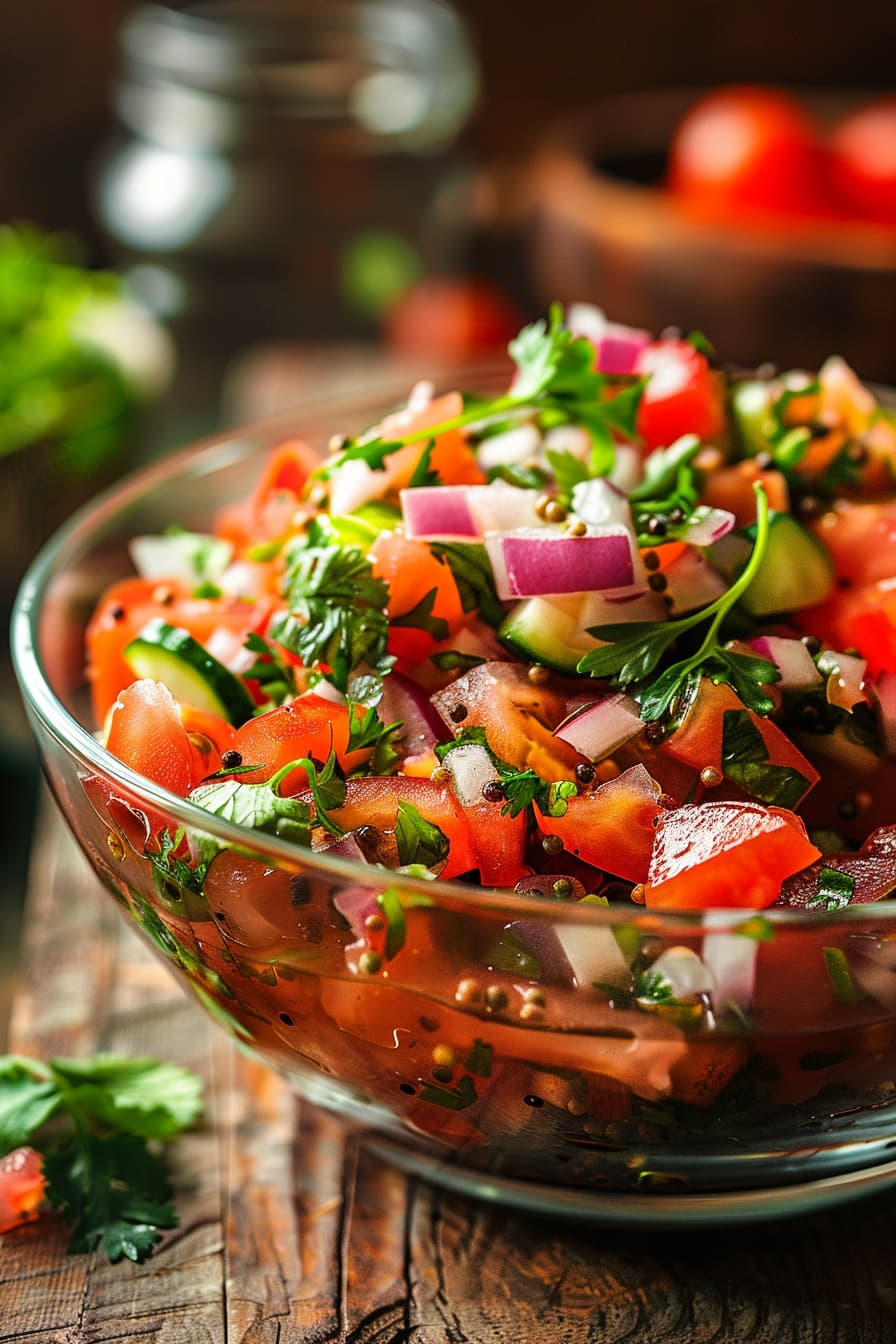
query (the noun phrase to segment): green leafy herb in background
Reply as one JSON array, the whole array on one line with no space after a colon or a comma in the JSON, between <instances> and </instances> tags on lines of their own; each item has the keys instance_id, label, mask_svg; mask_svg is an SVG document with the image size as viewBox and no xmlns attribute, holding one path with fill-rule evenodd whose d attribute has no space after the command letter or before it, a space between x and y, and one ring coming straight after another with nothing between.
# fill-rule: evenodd
<instances>
[{"instance_id":1,"label":"green leafy herb in background","mask_svg":"<svg viewBox=\"0 0 896 1344\"><path fill-rule=\"evenodd\" d=\"M42 1153L47 1200L62 1213L72 1230L71 1252L102 1250L111 1261L145 1259L159 1239L161 1230L178 1225L166 1166L155 1145L158 1141L169 1140L195 1122L201 1112L201 1082L188 1070L150 1058L130 1058L102 1053L89 1059L54 1059L47 1063L19 1056L0 1056L0 1154L28 1144Z\"/></svg>"},{"instance_id":2,"label":"green leafy herb in background","mask_svg":"<svg viewBox=\"0 0 896 1344\"><path fill-rule=\"evenodd\" d=\"M74 474L88 474L114 452L134 420L138 396L115 361L84 336L78 324L90 304L120 298L121 284L113 275L92 273L79 266L70 242L31 229L2 227L0 231L0 457L43 442L56 445L56 460Z\"/></svg>"}]
</instances>

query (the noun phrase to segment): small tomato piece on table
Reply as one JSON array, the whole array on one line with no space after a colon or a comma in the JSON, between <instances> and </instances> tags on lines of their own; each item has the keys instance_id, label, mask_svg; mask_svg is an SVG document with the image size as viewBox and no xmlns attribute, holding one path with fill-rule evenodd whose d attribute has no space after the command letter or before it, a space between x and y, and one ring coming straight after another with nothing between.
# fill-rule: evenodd
<instances>
[{"instance_id":1,"label":"small tomato piece on table","mask_svg":"<svg viewBox=\"0 0 896 1344\"><path fill-rule=\"evenodd\" d=\"M820 858L820 852L808 839L799 818L783 809L764 807L760 804L723 801L684 806L662 814L657 826L644 894L647 907L672 909L735 908L762 908L776 902L783 880Z\"/></svg>"},{"instance_id":2,"label":"small tomato piece on table","mask_svg":"<svg viewBox=\"0 0 896 1344\"><path fill-rule=\"evenodd\" d=\"M42 1156L32 1148L25 1146L13 1150L0 1159L0 1234L37 1219L39 1207L44 1197L45 1181Z\"/></svg>"},{"instance_id":3,"label":"small tomato piece on table","mask_svg":"<svg viewBox=\"0 0 896 1344\"><path fill-rule=\"evenodd\" d=\"M659 788L643 765L635 765L595 790L569 799L566 813L561 817L546 816L535 806L536 823L541 833L559 836L567 852L603 871L636 883L646 881L655 835L655 822L663 811L659 798Z\"/></svg>"}]
</instances>

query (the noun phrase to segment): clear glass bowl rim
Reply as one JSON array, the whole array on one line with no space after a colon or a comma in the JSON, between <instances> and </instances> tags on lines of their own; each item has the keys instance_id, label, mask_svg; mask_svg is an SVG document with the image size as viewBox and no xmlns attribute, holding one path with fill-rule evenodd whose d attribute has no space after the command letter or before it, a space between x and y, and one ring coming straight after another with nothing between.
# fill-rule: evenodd
<instances>
[{"instance_id":1,"label":"clear glass bowl rim","mask_svg":"<svg viewBox=\"0 0 896 1344\"><path fill-rule=\"evenodd\" d=\"M327 396L305 400L287 413L205 437L128 474L81 506L47 541L32 560L18 588L11 619L11 659L25 706L70 756L156 807L163 809L185 827L218 836L225 845L268 856L288 871L298 865L305 874L319 873L345 884L371 886L381 883L410 892L425 890L435 906L503 914L510 920L525 918L607 927L626 925L663 937L683 937L704 932L707 915L714 933L736 928L757 915L779 926L812 929L838 924L896 919L896 899L815 912L777 908L722 907L668 910L636 906L575 904L546 897L435 879L422 883L418 878L301 848L277 837L229 823L146 779L115 758L65 707L52 688L39 653L39 626L46 592L68 559L89 548L95 532L148 493L180 477L196 481L253 453L262 453L280 440L302 434L302 418L334 426L366 415L369 424L393 405L406 385L397 384L358 396ZM455 371L452 386L494 386L500 365L486 364Z\"/></svg>"}]
</instances>

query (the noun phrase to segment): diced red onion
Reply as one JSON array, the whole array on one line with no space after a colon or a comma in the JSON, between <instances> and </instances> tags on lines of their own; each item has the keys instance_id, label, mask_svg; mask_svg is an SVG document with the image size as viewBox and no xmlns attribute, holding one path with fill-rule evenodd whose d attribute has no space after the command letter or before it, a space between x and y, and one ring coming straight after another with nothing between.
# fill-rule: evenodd
<instances>
[{"instance_id":1,"label":"diced red onion","mask_svg":"<svg viewBox=\"0 0 896 1344\"><path fill-rule=\"evenodd\" d=\"M539 521L535 511L535 495L533 491L514 486L506 482L494 482L488 485L465 487L468 507L477 532L482 537L488 532L506 532L521 528L537 527Z\"/></svg>"},{"instance_id":2,"label":"diced red onion","mask_svg":"<svg viewBox=\"0 0 896 1344\"><path fill-rule=\"evenodd\" d=\"M313 847L317 853L325 853L332 856L367 864L369 862L362 847L353 832L348 832L338 839L327 834L324 841L314 843Z\"/></svg>"},{"instance_id":3,"label":"diced red onion","mask_svg":"<svg viewBox=\"0 0 896 1344\"><path fill-rule=\"evenodd\" d=\"M544 920L534 919L515 920L505 926L505 930L539 963L542 981L574 987L575 976L558 937L557 931L552 921L547 916ZM523 881L530 882L530 878Z\"/></svg>"},{"instance_id":4,"label":"diced red onion","mask_svg":"<svg viewBox=\"0 0 896 1344\"><path fill-rule=\"evenodd\" d=\"M696 610L713 602L728 590L728 583L710 564L704 555L698 550L689 548L676 558L663 572L667 583L665 595L672 599L671 614L676 616Z\"/></svg>"},{"instance_id":5,"label":"diced red onion","mask_svg":"<svg viewBox=\"0 0 896 1344\"><path fill-rule=\"evenodd\" d=\"M873 694L878 706L878 716L883 743L886 751L892 754L896 753L896 673L884 670L878 676L872 688Z\"/></svg>"},{"instance_id":6,"label":"diced red onion","mask_svg":"<svg viewBox=\"0 0 896 1344\"><path fill-rule=\"evenodd\" d=\"M178 581L192 587L203 581L216 582L227 567L233 554L233 545L224 539L211 536L202 536L188 532L180 532L167 535L146 535L133 538L129 544L130 556L139 575L144 579ZM201 568L196 562L201 555Z\"/></svg>"},{"instance_id":7,"label":"diced red onion","mask_svg":"<svg viewBox=\"0 0 896 1344\"><path fill-rule=\"evenodd\" d=\"M335 515L348 515L353 513L364 504L380 497L388 483L383 472L375 472L362 459L350 459L332 468L329 482L330 498L330 511Z\"/></svg>"},{"instance_id":8,"label":"diced red onion","mask_svg":"<svg viewBox=\"0 0 896 1344\"><path fill-rule=\"evenodd\" d=\"M411 415L415 415L427 408L433 400L435 393L435 384L429 380L419 380L412 387L407 400L407 410Z\"/></svg>"},{"instance_id":9,"label":"diced red onion","mask_svg":"<svg viewBox=\"0 0 896 1344\"><path fill-rule=\"evenodd\" d=\"M708 546L715 543L732 531L736 523L735 515L727 510L699 506L692 515L692 520L684 531L682 539L693 545L700 546Z\"/></svg>"},{"instance_id":10,"label":"diced red onion","mask_svg":"<svg viewBox=\"0 0 896 1344\"><path fill-rule=\"evenodd\" d=\"M205 643L206 651L236 675L244 674L256 661L257 655L245 647L244 636L238 634L224 625L215 628Z\"/></svg>"},{"instance_id":11,"label":"diced red onion","mask_svg":"<svg viewBox=\"0 0 896 1344\"><path fill-rule=\"evenodd\" d=\"M889 1009L896 1007L896 974L893 967L873 956L866 955L861 949L861 943L865 941L857 939L855 948L850 948L849 969L853 979L864 992Z\"/></svg>"},{"instance_id":12,"label":"diced red onion","mask_svg":"<svg viewBox=\"0 0 896 1344\"><path fill-rule=\"evenodd\" d=\"M507 431L486 437L480 444L477 450L477 458L480 466L487 471L503 466L517 465L538 454L542 441L541 436L536 426L530 423L523 423Z\"/></svg>"},{"instance_id":13,"label":"diced red onion","mask_svg":"<svg viewBox=\"0 0 896 1344\"><path fill-rule=\"evenodd\" d=\"M487 535L485 541L494 574L498 596L504 600L517 597L558 595L595 590L623 594L638 590L629 534L624 527L591 528L584 536L578 537L545 529L518 529L509 533Z\"/></svg>"},{"instance_id":14,"label":"diced red onion","mask_svg":"<svg viewBox=\"0 0 896 1344\"><path fill-rule=\"evenodd\" d=\"M469 488L465 486L422 486L400 490L400 499L406 535L411 538L477 538L480 532L471 514L468 499Z\"/></svg>"},{"instance_id":15,"label":"diced red onion","mask_svg":"<svg viewBox=\"0 0 896 1344\"><path fill-rule=\"evenodd\" d=\"M659 593L650 590L622 597L609 597L595 593L585 594L577 614L577 625L579 630L586 630L593 626L657 621L665 619L668 610Z\"/></svg>"},{"instance_id":16,"label":"diced red onion","mask_svg":"<svg viewBox=\"0 0 896 1344\"><path fill-rule=\"evenodd\" d=\"M864 680L867 669L867 660L843 653L825 650L818 659L819 670L826 676L826 696L829 703L849 711L856 704L867 699L864 689Z\"/></svg>"},{"instance_id":17,"label":"diced red onion","mask_svg":"<svg viewBox=\"0 0 896 1344\"><path fill-rule=\"evenodd\" d=\"M594 984L626 986L630 981L630 967L611 928L572 923L558 923L554 925L558 940L573 972L577 985L584 989L590 989Z\"/></svg>"},{"instance_id":18,"label":"diced red onion","mask_svg":"<svg viewBox=\"0 0 896 1344\"><path fill-rule=\"evenodd\" d=\"M346 696L328 679L322 677L296 698L300 700L311 696L329 701L336 704L345 704Z\"/></svg>"},{"instance_id":19,"label":"diced red onion","mask_svg":"<svg viewBox=\"0 0 896 1344\"><path fill-rule=\"evenodd\" d=\"M568 326L576 335L586 337L597 349L597 367L601 373L619 375L631 374L636 371L638 357L643 349L651 342L651 335L648 331L609 321L601 310L593 305L576 303L569 307L566 317Z\"/></svg>"},{"instance_id":20,"label":"diced red onion","mask_svg":"<svg viewBox=\"0 0 896 1344\"><path fill-rule=\"evenodd\" d=\"M336 910L346 919L357 939L366 936L365 920L376 911L376 892L369 887L363 886L351 886L338 889L332 898ZM355 857L354 854L348 854L344 857ZM333 848L326 851L333 854Z\"/></svg>"},{"instance_id":21,"label":"diced red onion","mask_svg":"<svg viewBox=\"0 0 896 1344\"><path fill-rule=\"evenodd\" d=\"M702 945L702 960L714 983L712 994L713 1006L717 1014L722 1014L731 1003L745 1013L751 1009L754 989L758 944L756 939L730 932L732 920L730 911L706 911L703 917L703 927L709 931L718 926L719 932L706 931Z\"/></svg>"},{"instance_id":22,"label":"diced red onion","mask_svg":"<svg viewBox=\"0 0 896 1344\"><path fill-rule=\"evenodd\" d=\"M673 946L665 949L649 968L651 976L656 975L668 980L674 998L679 1000L688 998L701 993L712 993L715 988L713 976L699 956L690 948L683 946Z\"/></svg>"},{"instance_id":23,"label":"diced red onion","mask_svg":"<svg viewBox=\"0 0 896 1344\"><path fill-rule=\"evenodd\" d=\"M554 736L566 742L582 755L593 761L602 760L616 749L639 734L644 727L636 702L621 692L596 701L576 711L555 730Z\"/></svg>"},{"instance_id":24,"label":"diced red onion","mask_svg":"<svg viewBox=\"0 0 896 1344\"><path fill-rule=\"evenodd\" d=\"M400 720L404 725L402 733L404 752L410 756L415 756L433 748L437 743L447 741L453 736L426 694L411 680L393 669L384 680L382 698L377 709L378 717L386 724Z\"/></svg>"},{"instance_id":25,"label":"diced red onion","mask_svg":"<svg viewBox=\"0 0 896 1344\"><path fill-rule=\"evenodd\" d=\"M801 640L774 636L763 636L751 641L751 646L759 657L773 661L780 673L780 680L776 683L783 691L807 691L820 687L822 678L808 650Z\"/></svg>"},{"instance_id":26,"label":"diced red onion","mask_svg":"<svg viewBox=\"0 0 896 1344\"><path fill-rule=\"evenodd\" d=\"M587 431L581 426L572 424L553 426L545 433L543 444L545 450L569 453L579 459L584 461L589 454L591 447L591 438Z\"/></svg>"},{"instance_id":27,"label":"diced red onion","mask_svg":"<svg viewBox=\"0 0 896 1344\"><path fill-rule=\"evenodd\" d=\"M486 748L479 743L467 743L452 749L446 756L443 763L452 775L455 795L463 807L471 807L483 803L483 788L487 784L501 779Z\"/></svg>"},{"instance_id":28,"label":"diced red onion","mask_svg":"<svg viewBox=\"0 0 896 1344\"><path fill-rule=\"evenodd\" d=\"M629 492L639 484L643 476L643 457L640 448L633 444L623 443L616 443L615 448L614 464L608 476L608 480L624 491Z\"/></svg>"},{"instance_id":29,"label":"diced red onion","mask_svg":"<svg viewBox=\"0 0 896 1344\"><path fill-rule=\"evenodd\" d=\"M631 512L628 498L622 490L606 478L600 477L575 484L572 493L572 509L577 516L588 524L603 525L610 523L632 528Z\"/></svg>"},{"instance_id":30,"label":"diced red onion","mask_svg":"<svg viewBox=\"0 0 896 1344\"><path fill-rule=\"evenodd\" d=\"M217 585L224 597L233 598L259 598L267 591L269 581L268 568L265 564L244 559L230 563L217 580Z\"/></svg>"}]
</instances>

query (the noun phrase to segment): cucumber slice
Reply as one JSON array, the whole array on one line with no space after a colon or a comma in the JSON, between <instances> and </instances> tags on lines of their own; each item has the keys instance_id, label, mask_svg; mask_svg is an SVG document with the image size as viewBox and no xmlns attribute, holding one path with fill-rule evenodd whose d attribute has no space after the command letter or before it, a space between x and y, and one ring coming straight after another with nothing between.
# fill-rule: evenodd
<instances>
[{"instance_id":1,"label":"cucumber slice","mask_svg":"<svg viewBox=\"0 0 896 1344\"><path fill-rule=\"evenodd\" d=\"M599 646L599 642L584 631L579 616L584 600L580 594L571 598L549 599L538 597L526 599L515 605L498 629L498 637L514 652L527 661L539 663L561 673L575 673L579 661L585 653Z\"/></svg>"},{"instance_id":2,"label":"cucumber slice","mask_svg":"<svg viewBox=\"0 0 896 1344\"><path fill-rule=\"evenodd\" d=\"M751 616L766 616L812 606L825 600L833 589L835 576L832 561L825 547L789 514L773 513L770 518L770 527L767 548L758 572L741 600L741 605ZM755 538L755 527L748 534Z\"/></svg>"},{"instance_id":3,"label":"cucumber slice","mask_svg":"<svg viewBox=\"0 0 896 1344\"><path fill-rule=\"evenodd\" d=\"M753 456L771 448L769 433L771 426L772 389L769 383L758 380L750 380L735 384L731 393L731 406L736 427L746 455Z\"/></svg>"},{"instance_id":4,"label":"cucumber slice","mask_svg":"<svg viewBox=\"0 0 896 1344\"><path fill-rule=\"evenodd\" d=\"M198 709L211 712L238 726L253 716L255 705L244 684L184 629L169 625L160 618L153 618L127 646L124 652L125 661L138 677L156 680L165 684L177 700Z\"/></svg>"}]
</instances>

